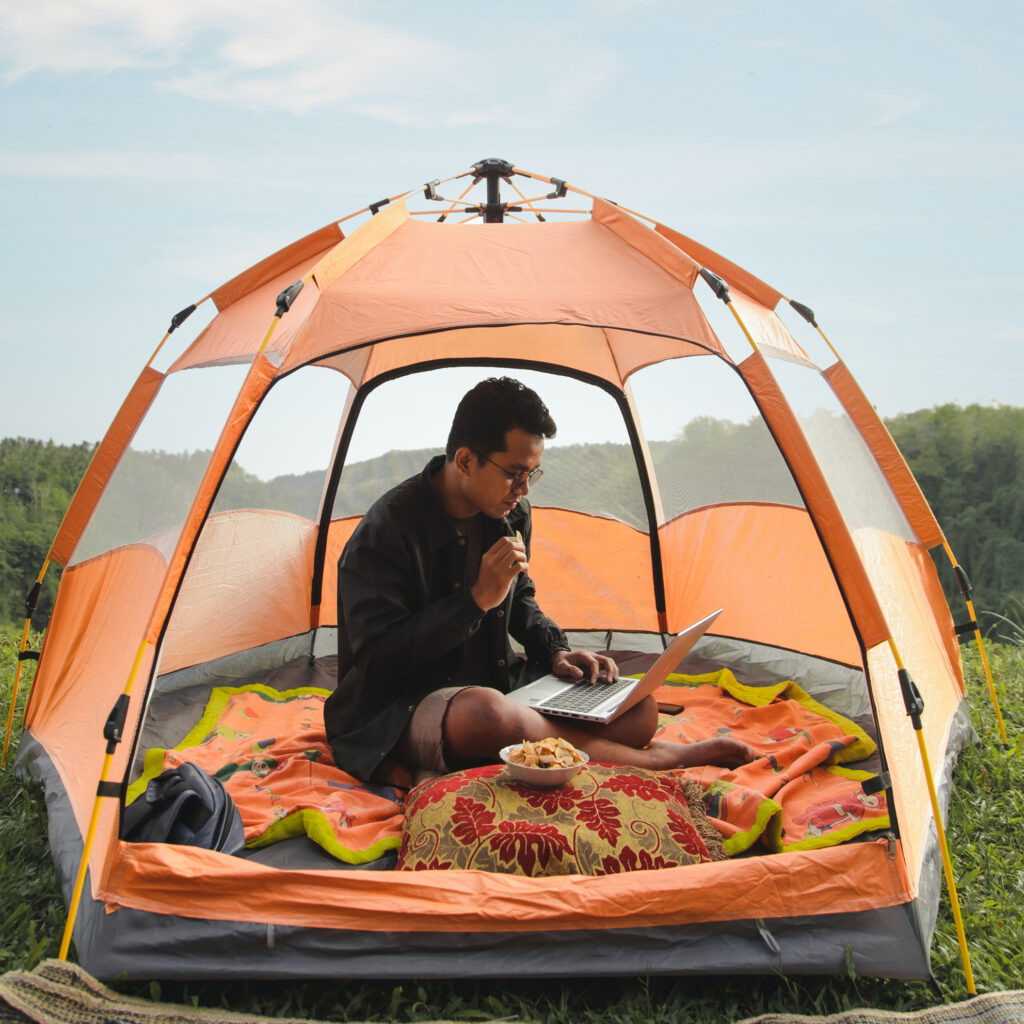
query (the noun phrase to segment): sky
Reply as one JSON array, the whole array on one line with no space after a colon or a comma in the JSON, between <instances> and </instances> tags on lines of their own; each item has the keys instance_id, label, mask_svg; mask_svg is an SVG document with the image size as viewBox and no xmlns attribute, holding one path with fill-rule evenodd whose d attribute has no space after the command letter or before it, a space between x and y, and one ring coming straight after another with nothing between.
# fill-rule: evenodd
<instances>
[{"instance_id":1,"label":"sky","mask_svg":"<svg viewBox=\"0 0 1024 1024\"><path fill-rule=\"evenodd\" d=\"M7 292L0 338L4 380L0 433L72 443L98 440L174 314L273 250L370 202L464 170L492 155L620 202L701 241L809 306L879 411L887 416L949 402L1024 405L1022 208L1024 7L1010 0L971 5L945 0L666 0L522 1L514 5L306 0L289 6L266 0L33 0L0 0L0 263Z\"/></svg>"}]
</instances>

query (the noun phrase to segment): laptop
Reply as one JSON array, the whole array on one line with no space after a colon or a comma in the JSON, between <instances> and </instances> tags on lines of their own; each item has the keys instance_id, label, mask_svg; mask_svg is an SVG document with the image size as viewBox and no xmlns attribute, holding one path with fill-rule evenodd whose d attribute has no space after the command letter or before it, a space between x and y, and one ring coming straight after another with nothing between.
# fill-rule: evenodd
<instances>
[{"instance_id":1,"label":"laptop","mask_svg":"<svg viewBox=\"0 0 1024 1024\"><path fill-rule=\"evenodd\" d=\"M571 682L553 675L547 675L510 693L508 698L528 705L546 715L584 720L605 724L614 720L653 692L679 664L723 610L719 609L680 632L641 678L621 678L613 683Z\"/></svg>"}]
</instances>

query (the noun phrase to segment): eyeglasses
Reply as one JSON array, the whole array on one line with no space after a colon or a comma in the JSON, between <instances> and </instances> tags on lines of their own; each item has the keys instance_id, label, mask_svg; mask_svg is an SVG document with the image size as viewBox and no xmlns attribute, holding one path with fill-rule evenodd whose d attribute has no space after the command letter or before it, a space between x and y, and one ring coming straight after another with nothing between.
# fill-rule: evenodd
<instances>
[{"instance_id":1,"label":"eyeglasses","mask_svg":"<svg viewBox=\"0 0 1024 1024\"><path fill-rule=\"evenodd\" d=\"M506 475L513 487L519 487L526 483L533 486L543 476L543 470L539 467L529 470L512 471L502 466L486 456L478 456L484 461L493 465Z\"/></svg>"}]
</instances>

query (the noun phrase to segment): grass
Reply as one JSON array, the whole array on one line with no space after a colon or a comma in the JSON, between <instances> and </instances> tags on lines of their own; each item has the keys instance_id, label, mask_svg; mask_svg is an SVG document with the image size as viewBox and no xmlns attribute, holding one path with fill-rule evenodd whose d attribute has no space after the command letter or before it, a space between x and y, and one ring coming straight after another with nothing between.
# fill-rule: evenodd
<instances>
[{"instance_id":1,"label":"grass","mask_svg":"<svg viewBox=\"0 0 1024 1024\"><path fill-rule=\"evenodd\" d=\"M907 1010L968 998L948 899L944 896L931 955L936 984L855 977L765 977L592 979L506 983L462 981L385 983L348 981L297 983L120 984L126 994L274 1016L303 1016L326 1020L486 1020L501 1018L548 1022L620 1022L718 1024L770 1012L834 1013L860 1006ZM1024 948L1024 809L1024 647L1003 643L987 647L1011 747L1002 750L975 647L964 649L972 716L982 742L964 752L957 768L948 831L977 989L981 992L1021 987L1020 951ZM0 775L0 970L29 969L57 952L65 918L46 841L46 819L42 796L35 786L21 781L9 769ZM8 708L20 633L0 630L0 708ZM32 672L30 661L23 673L17 721L21 715Z\"/></svg>"}]
</instances>

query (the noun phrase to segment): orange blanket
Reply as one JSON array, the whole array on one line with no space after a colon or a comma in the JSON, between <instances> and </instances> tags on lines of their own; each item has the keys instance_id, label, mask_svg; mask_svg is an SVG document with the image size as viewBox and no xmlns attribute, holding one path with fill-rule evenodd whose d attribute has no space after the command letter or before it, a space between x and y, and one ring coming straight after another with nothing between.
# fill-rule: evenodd
<instances>
[{"instance_id":1,"label":"orange blanket","mask_svg":"<svg viewBox=\"0 0 1024 1024\"><path fill-rule=\"evenodd\" d=\"M752 846L759 839L774 851L805 849L836 845L862 833L891 827L884 791L867 794L861 784L875 775L842 766L872 755L877 746L858 725L818 703L792 681L763 688L742 685L725 669L702 676L673 676L654 693L659 702L684 705L682 712L662 717L658 737L686 742L727 734L748 743L761 757L735 770L707 767L680 772L706 787L706 808L724 836L726 850L731 856Z\"/></svg>"},{"instance_id":2,"label":"orange blanket","mask_svg":"<svg viewBox=\"0 0 1024 1024\"><path fill-rule=\"evenodd\" d=\"M753 763L732 771L708 766L679 773L704 785L706 811L723 836L726 852L734 856L760 841L773 850L803 849L837 844L863 832L890 827L884 793L865 795L860 784L872 774L841 767L871 754L876 745L857 726L816 702L792 682L753 688L739 684L728 670L704 676L674 676L654 694L661 701L685 705L677 715L663 716L659 737L687 742L725 733L743 740L763 755ZM214 688L201 720L174 749L151 749L146 754L143 774L128 789L128 803L142 793L151 778L183 761L191 761L222 781L241 813L248 848L262 846L304 833L329 853L348 863L365 864L400 846L404 789L366 784L335 767L323 733L323 704L330 691L314 688L279 691L261 684Z\"/></svg>"},{"instance_id":3,"label":"orange blanket","mask_svg":"<svg viewBox=\"0 0 1024 1024\"><path fill-rule=\"evenodd\" d=\"M212 691L203 717L175 749L150 749L146 754L143 775L128 789L128 803L143 792L149 780L168 768L189 760L221 780L241 813L247 847L264 846L288 837L305 834L333 856L352 864L368 863L400 845L404 795L392 787L367 785L336 767L324 735L323 705L330 691L315 688L279 691L259 683L240 687L218 687Z\"/></svg>"}]
</instances>

